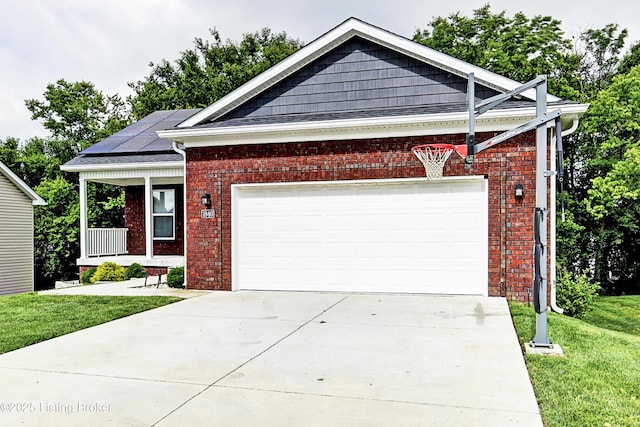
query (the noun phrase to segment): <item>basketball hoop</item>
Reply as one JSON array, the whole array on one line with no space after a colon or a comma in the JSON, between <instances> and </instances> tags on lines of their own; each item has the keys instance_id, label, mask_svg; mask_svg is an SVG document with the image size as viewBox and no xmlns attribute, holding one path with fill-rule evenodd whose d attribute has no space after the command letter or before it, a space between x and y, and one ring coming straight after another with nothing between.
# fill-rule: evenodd
<instances>
[{"instance_id":1,"label":"basketball hoop","mask_svg":"<svg viewBox=\"0 0 640 427\"><path fill-rule=\"evenodd\" d=\"M463 159L466 155L466 145L461 145L457 146L450 144L426 144L413 147L411 152L423 163L426 173L426 177L429 179L441 179L444 165L451 155L455 150Z\"/></svg>"}]
</instances>

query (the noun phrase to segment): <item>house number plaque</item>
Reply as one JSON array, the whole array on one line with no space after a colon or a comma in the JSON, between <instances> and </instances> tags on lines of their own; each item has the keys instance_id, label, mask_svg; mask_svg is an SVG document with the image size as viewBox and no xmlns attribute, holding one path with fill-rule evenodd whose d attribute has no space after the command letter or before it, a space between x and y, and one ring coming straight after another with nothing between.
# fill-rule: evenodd
<instances>
[{"instance_id":1,"label":"house number plaque","mask_svg":"<svg viewBox=\"0 0 640 427\"><path fill-rule=\"evenodd\" d=\"M201 218L204 218L208 219L215 218L215 210L213 209L203 209L205 210L201 210Z\"/></svg>"}]
</instances>

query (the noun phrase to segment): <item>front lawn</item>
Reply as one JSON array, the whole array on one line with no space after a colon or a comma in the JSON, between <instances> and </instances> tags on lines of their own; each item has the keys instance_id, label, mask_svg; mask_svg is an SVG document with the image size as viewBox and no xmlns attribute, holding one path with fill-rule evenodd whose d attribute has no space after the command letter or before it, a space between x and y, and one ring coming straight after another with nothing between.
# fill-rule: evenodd
<instances>
[{"instance_id":1,"label":"front lawn","mask_svg":"<svg viewBox=\"0 0 640 427\"><path fill-rule=\"evenodd\" d=\"M616 297L623 300L617 300L604 297L598 300L599 309L590 314L584 321L553 313L549 314L549 335L552 341L560 345L564 351L565 357L525 355L525 359L545 425L549 427L582 426L640 426L640 331L634 325L621 327L630 311L637 316L640 306L639 297ZM535 314L530 306L511 302L510 307L516 331L521 342L528 342L535 334ZM603 322L599 311L608 312L609 321ZM616 309L616 304L622 308Z\"/></svg>"},{"instance_id":2,"label":"front lawn","mask_svg":"<svg viewBox=\"0 0 640 427\"><path fill-rule=\"evenodd\" d=\"M0 297L0 354L96 325L175 302L181 298L159 296L141 297L106 296L41 295L34 293Z\"/></svg>"},{"instance_id":3,"label":"front lawn","mask_svg":"<svg viewBox=\"0 0 640 427\"><path fill-rule=\"evenodd\" d=\"M599 297L596 301L591 311L587 313L582 320L591 324L612 330L629 333L640 336L640 295L635 295L631 296L609 297Z\"/></svg>"}]
</instances>

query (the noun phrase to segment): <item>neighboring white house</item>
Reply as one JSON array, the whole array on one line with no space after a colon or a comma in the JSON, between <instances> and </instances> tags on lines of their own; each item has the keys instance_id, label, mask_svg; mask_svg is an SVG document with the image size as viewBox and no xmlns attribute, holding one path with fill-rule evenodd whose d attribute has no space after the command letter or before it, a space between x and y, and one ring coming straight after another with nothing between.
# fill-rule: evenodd
<instances>
[{"instance_id":1,"label":"neighboring white house","mask_svg":"<svg viewBox=\"0 0 640 427\"><path fill-rule=\"evenodd\" d=\"M0 162L0 212L0 295L30 292L34 290L34 205L46 205L46 202L4 164Z\"/></svg>"}]
</instances>

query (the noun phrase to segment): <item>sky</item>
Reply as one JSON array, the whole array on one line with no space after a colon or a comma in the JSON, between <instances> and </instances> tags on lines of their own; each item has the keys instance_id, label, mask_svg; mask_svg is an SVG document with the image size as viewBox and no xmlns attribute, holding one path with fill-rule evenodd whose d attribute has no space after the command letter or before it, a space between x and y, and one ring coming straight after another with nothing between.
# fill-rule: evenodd
<instances>
[{"instance_id":1,"label":"sky","mask_svg":"<svg viewBox=\"0 0 640 427\"><path fill-rule=\"evenodd\" d=\"M107 95L119 94L124 98L132 93L126 83L142 80L150 73L149 63L177 59L181 51L192 48L195 37L208 39L209 29L216 28L224 40L240 41L244 33L251 33L265 27L308 43L352 16L410 39L416 29L424 29L433 18L459 12L468 16L488 2L494 12L505 11L509 17L522 10L527 16L549 15L562 21L566 37L572 38L588 28L601 28L611 22L629 30L628 42L640 40L640 2L633 0L586 1L554 0L521 1L517 0L448 0L324 0L318 1L282 0L118 0L98 1L76 0L0 0L0 131L0 139L15 137L25 141L31 137L49 135L39 121L32 121L23 101L34 98L42 100L47 84L60 80L93 82L97 89Z\"/></svg>"}]
</instances>

